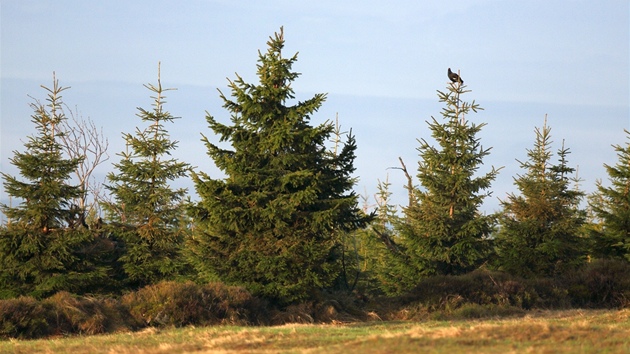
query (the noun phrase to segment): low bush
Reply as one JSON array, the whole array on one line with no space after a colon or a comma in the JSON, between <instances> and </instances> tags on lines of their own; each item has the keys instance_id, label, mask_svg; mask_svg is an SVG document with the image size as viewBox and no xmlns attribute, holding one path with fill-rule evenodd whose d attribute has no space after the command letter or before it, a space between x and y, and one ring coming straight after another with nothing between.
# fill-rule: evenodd
<instances>
[{"instance_id":1,"label":"low bush","mask_svg":"<svg viewBox=\"0 0 630 354\"><path fill-rule=\"evenodd\" d=\"M269 323L269 303L261 298L255 297L243 287L233 286L228 286L220 282L213 282L203 286L202 291L209 296L217 313L222 315L219 319L221 324L251 324L264 325Z\"/></svg>"},{"instance_id":2,"label":"low bush","mask_svg":"<svg viewBox=\"0 0 630 354\"><path fill-rule=\"evenodd\" d=\"M570 299L568 295L568 291L560 285L557 279L549 278L534 278L532 279L528 279L524 282L525 286L529 289L532 295L531 303L524 309L530 309L534 308L539 309L565 309L570 308Z\"/></svg>"},{"instance_id":3,"label":"low bush","mask_svg":"<svg viewBox=\"0 0 630 354\"><path fill-rule=\"evenodd\" d=\"M623 260L595 260L578 271L567 275L562 282L567 291L573 307L606 308L617 308L630 307L630 263Z\"/></svg>"},{"instance_id":4,"label":"low bush","mask_svg":"<svg viewBox=\"0 0 630 354\"><path fill-rule=\"evenodd\" d=\"M422 279L414 289L406 294L395 298L376 299L377 303L372 305L382 318L397 320L418 319L449 317L455 314L474 317L476 313L484 313L491 316L494 311L498 315L537 308L541 309L562 308L567 308L571 306L570 295L567 289L562 286L558 279L525 279L502 272L479 269L468 274L456 276L438 276ZM389 305L382 306L382 303L389 300Z\"/></svg>"},{"instance_id":5,"label":"low bush","mask_svg":"<svg viewBox=\"0 0 630 354\"><path fill-rule=\"evenodd\" d=\"M371 317L365 309L365 300L360 296L352 292L337 291L333 292L321 291L311 295L312 300L285 306L285 307L272 309L271 318L271 324L276 325L280 325L290 323L302 323L306 324L315 323L344 323L368 320Z\"/></svg>"},{"instance_id":6,"label":"low bush","mask_svg":"<svg viewBox=\"0 0 630 354\"><path fill-rule=\"evenodd\" d=\"M29 297L0 300L0 338L37 338L55 335L108 333L127 330L135 330L148 326L161 327L170 326L235 324L240 325L265 325L270 324L355 322L374 319L391 320L464 319L512 316L521 316L528 309L564 309L574 307L617 308L630 306L630 263L624 261L598 260L588 264L579 270L563 274L555 278L524 279L484 269L460 276L439 276L422 279L413 290L402 296L369 299L354 293L340 292L333 293L322 291L312 295L309 301L276 307L264 300L253 296L244 288L226 285L219 282L201 285L190 282L163 282L146 287L118 298L97 298L73 295L62 291L42 301Z\"/></svg>"},{"instance_id":7,"label":"low bush","mask_svg":"<svg viewBox=\"0 0 630 354\"><path fill-rule=\"evenodd\" d=\"M538 298L537 294L523 279L510 276L505 273L480 269L465 275L455 276L439 276L431 277L421 280L417 286L407 294L399 297L397 301L404 303L411 303L420 302L424 304L431 310L442 310L446 306L452 306L453 299L459 299L458 302L485 305L515 306L521 308L528 308L536 305Z\"/></svg>"},{"instance_id":8,"label":"low bush","mask_svg":"<svg viewBox=\"0 0 630 354\"><path fill-rule=\"evenodd\" d=\"M139 329L148 326L162 327L171 326L230 324L265 324L269 322L269 309L266 302L253 296L243 288L230 286L218 282L201 286L193 283L162 282L125 295L121 299L109 298L97 298L73 295L67 292L60 292L46 299L39 301L31 297L22 297L14 299L0 300L0 338L38 338L53 335L83 334L89 335Z\"/></svg>"},{"instance_id":9,"label":"low bush","mask_svg":"<svg viewBox=\"0 0 630 354\"><path fill-rule=\"evenodd\" d=\"M90 335L102 333L110 333L136 328L125 321L129 316L116 300L110 299L100 299L78 296L65 292L60 292L48 298L40 301L30 297L22 297L14 299L0 300L0 338L9 338L31 339L58 335L81 334Z\"/></svg>"},{"instance_id":10,"label":"low bush","mask_svg":"<svg viewBox=\"0 0 630 354\"><path fill-rule=\"evenodd\" d=\"M203 302L202 295L198 287L192 283L163 282L155 285L145 287L135 292L129 293L123 296L121 300L122 304L128 309L132 317L139 323L149 326L185 325L203 323L208 320L206 316L208 312L202 310Z\"/></svg>"},{"instance_id":11,"label":"low bush","mask_svg":"<svg viewBox=\"0 0 630 354\"><path fill-rule=\"evenodd\" d=\"M116 302L111 300L88 297L81 297L65 292L60 292L42 301L42 303L50 308L54 315L50 320L49 326L54 329L56 334L83 334L90 335L102 333L109 333L123 330L127 330L133 327L124 321L125 316L120 312L125 310L118 306Z\"/></svg>"},{"instance_id":12,"label":"low bush","mask_svg":"<svg viewBox=\"0 0 630 354\"><path fill-rule=\"evenodd\" d=\"M49 325L49 320L54 316L51 307L31 297L21 297L14 299L0 300L0 338L15 338L26 339L37 338L49 335L53 333L52 329Z\"/></svg>"},{"instance_id":13,"label":"low bush","mask_svg":"<svg viewBox=\"0 0 630 354\"><path fill-rule=\"evenodd\" d=\"M506 305L498 305L490 304L482 305L480 304L466 303L451 311L439 311L431 315L431 319L438 319L442 320L446 319L453 320L463 320L489 318L499 318L511 316L522 316L526 313L522 308Z\"/></svg>"},{"instance_id":14,"label":"low bush","mask_svg":"<svg viewBox=\"0 0 630 354\"><path fill-rule=\"evenodd\" d=\"M171 326L229 324L240 324L259 323L264 316L258 315L266 306L244 289L237 287L230 287L220 283L213 283L203 286L190 282L181 283L175 282L162 282L155 285L148 286L137 291L123 296L121 300L123 305L127 307L131 315L136 321L145 325L158 327Z\"/></svg>"}]
</instances>

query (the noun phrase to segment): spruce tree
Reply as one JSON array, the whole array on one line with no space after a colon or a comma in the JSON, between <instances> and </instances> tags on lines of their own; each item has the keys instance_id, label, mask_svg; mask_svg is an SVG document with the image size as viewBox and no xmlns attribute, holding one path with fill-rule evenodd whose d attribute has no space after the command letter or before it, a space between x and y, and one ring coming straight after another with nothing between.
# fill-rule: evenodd
<instances>
[{"instance_id":1,"label":"spruce tree","mask_svg":"<svg viewBox=\"0 0 630 354\"><path fill-rule=\"evenodd\" d=\"M151 84L143 85L153 93L151 97L154 101L152 111L140 108L137 116L149 125L142 130L137 127L135 134L127 133L123 134L128 150L119 154L123 158L113 166L117 171L108 174L106 187L111 193L113 201L104 205L108 218L112 222L108 227L111 233L125 244L125 252L120 258L126 276L131 286L141 286L176 277L183 269L184 265L181 251L186 233L187 219L185 212L187 188L172 188L170 183L179 178L187 176L190 169L188 164L169 157L171 153L177 146L177 142L170 139L164 124L173 122L176 118L164 109L166 91L171 90L162 88L158 68L158 77L157 86Z\"/></svg>"},{"instance_id":2,"label":"spruce tree","mask_svg":"<svg viewBox=\"0 0 630 354\"><path fill-rule=\"evenodd\" d=\"M70 184L71 175L82 159L64 157L61 141L62 130L61 126L65 119L61 93L68 88L59 86L58 80L54 78L52 88L43 87L47 92L47 104L35 100L31 105L35 113L31 117L37 132L25 142L26 152L15 151L11 163L19 169L22 179L1 172L6 193L20 203L16 206L1 205L2 211L9 220L0 230L0 298L24 294L44 296L60 290L79 292L84 291L104 274L94 267L85 251L93 240L89 232L77 219L84 213L71 203L83 193L81 186Z\"/></svg>"},{"instance_id":3,"label":"spruce tree","mask_svg":"<svg viewBox=\"0 0 630 354\"><path fill-rule=\"evenodd\" d=\"M377 207L376 217L367 230L363 233L362 244L362 253L365 265L362 269L368 282L367 290L377 294L382 293L392 295L402 293L417 284L417 279L414 273L409 271L409 257L405 252L400 235L397 231L403 221L398 214L398 208L392 204L390 188L391 184L388 180L378 182L377 191L375 198Z\"/></svg>"},{"instance_id":4,"label":"spruce tree","mask_svg":"<svg viewBox=\"0 0 630 354\"><path fill-rule=\"evenodd\" d=\"M420 159L417 176L421 187L410 187L410 204L404 209L405 221L400 229L409 259L409 265L412 276L441 274L460 274L468 272L480 266L487 258L491 250L490 235L493 230L494 219L493 215L484 215L479 210L485 197L490 195L488 189L499 171L493 168L486 174L478 175L478 171L490 149L483 148L477 135L486 123L476 124L468 120L466 115L481 109L473 100L471 104L460 99L462 95L469 92L461 82L455 81L448 84L446 93L438 90L439 101L446 104L441 113L443 117L442 122L434 118L428 123L433 138L438 145L434 146L424 139L419 140L420 144L419 150Z\"/></svg>"},{"instance_id":5,"label":"spruce tree","mask_svg":"<svg viewBox=\"0 0 630 354\"><path fill-rule=\"evenodd\" d=\"M528 161L519 163L526 173L515 178L515 184L521 194L509 194L507 200L501 202L503 209L499 215L500 229L496 237L499 268L512 274L526 277L543 276L551 276L580 265L585 259L585 244L580 232L585 220L585 212L578 207L584 193L571 187L573 168L568 166L567 157L570 151L563 146L557 151L558 163L554 165L550 161L552 157L550 128L545 121L543 127L535 129L536 137L534 148L527 150Z\"/></svg>"},{"instance_id":6,"label":"spruce tree","mask_svg":"<svg viewBox=\"0 0 630 354\"><path fill-rule=\"evenodd\" d=\"M225 178L214 178L203 172L193 173L193 180L201 200L192 211L196 227L190 247L194 263L202 280L220 279L231 284L242 284L255 293L283 303L306 298L315 290L330 286L340 273L338 254L341 233L351 231L364 225L366 220L357 205L357 197L351 189L355 181L352 177L356 146L354 137L349 134L346 142L336 153L325 146L335 126L329 121L317 126L311 126L309 120L326 99L323 93L292 105L286 102L295 98L291 84L300 74L292 71L297 55L287 58L281 56L285 41L282 30L269 39L267 53L260 53L257 68L259 84L248 84L239 76L229 84L234 99L228 99L221 93L225 108L231 113L231 125L222 124L208 114L206 118L212 131L219 136L219 141L229 143L233 149L217 146L204 136L209 156L225 174Z\"/></svg>"},{"instance_id":7,"label":"spruce tree","mask_svg":"<svg viewBox=\"0 0 630 354\"><path fill-rule=\"evenodd\" d=\"M362 205L362 210L366 215L373 214L374 218L368 227L357 230L347 235L343 235L346 253L345 257L346 271L343 277L342 289L355 290L362 294L383 295L383 292L391 293L390 287L400 288L400 279L390 277L395 259L391 254L397 247L392 226L397 218L395 206L391 204L389 188L391 184L387 181L378 181L378 193L374 196L376 204L372 205L368 204L370 199L367 195L361 195ZM376 209L371 214L370 209Z\"/></svg>"},{"instance_id":8,"label":"spruce tree","mask_svg":"<svg viewBox=\"0 0 630 354\"><path fill-rule=\"evenodd\" d=\"M613 145L619 159L615 166L604 164L611 184L609 187L604 186L601 181L597 181L597 192L591 197L590 205L596 217L601 223L601 228L592 230L592 238L594 242L593 256L602 258L625 259L630 261L630 142L625 145ZM630 141L630 131L624 130L627 136Z\"/></svg>"}]
</instances>

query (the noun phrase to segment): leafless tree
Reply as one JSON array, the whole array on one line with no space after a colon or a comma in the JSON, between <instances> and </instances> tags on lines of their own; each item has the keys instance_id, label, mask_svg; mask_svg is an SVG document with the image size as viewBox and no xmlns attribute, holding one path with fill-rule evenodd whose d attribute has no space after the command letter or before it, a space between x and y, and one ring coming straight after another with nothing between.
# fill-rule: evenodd
<instances>
[{"instance_id":1,"label":"leafless tree","mask_svg":"<svg viewBox=\"0 0 630 354\"><path fill-rule=\"evenodd\" d=\"M104 135L101 127L100 130L90 118L84 119L81 115L76 107L74 111L66 106L71 119L65 119L61 128L64 132L61 137L61 142L64 149L70 158L83 158L82 162L78 165L75 171L75 175L79 183L83 188L83 193L81 197L76 200L76 205L82 214L78 217L82 219L87 215L100 215L99 202L106 198L102 182L97 181L93 174L97 167L109 159L107 151L109 145L108 140Z\"/></svg>"}]
</instances>

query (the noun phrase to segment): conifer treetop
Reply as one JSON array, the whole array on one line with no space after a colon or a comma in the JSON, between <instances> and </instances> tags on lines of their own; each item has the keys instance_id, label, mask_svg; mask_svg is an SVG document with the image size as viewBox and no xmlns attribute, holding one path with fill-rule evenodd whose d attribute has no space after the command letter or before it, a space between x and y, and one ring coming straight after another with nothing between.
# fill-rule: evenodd
<instances>
[{"instance_id":1,"label":"conifer treetop","mask_svg":"<svg viewBox=\"0 0 630 354\"><path fill-rule=\"evenodd\" d=\"M109 183L106 188L111 191L117 202L106 205L110 215L115 220L142 224L157 217L166 226L173 222L177 210L187 191L185 188L171 189L169 182L181 177L186 177L190 169L190 165L170 157L171 151L177 148L178 141L170 139L168 132L164 126L164 122L173 122L176 118L164 108L166 100L165 91L177 90L173 88L163 88L161 81L159 63L157 84L145 84L144 87L151 91L153 101L151 110L138 107L137 117L150 124L143 129L136 128L135 134L127 133L123 134L128 150L120 153L122 160L114 165L120 172L107 174Z\"/></svg>"},{"instance_id":2,"label":"conifer treetop","mask_svg":"<svg viewBox=\"0 0 630 354\"><path fill-rule=\"evenodd\" d=\"M68 183L71 174L83 158L66 158L59 138L64 134L60 126L66 118L63 109L62 92L70 87L61 87L53 72L53 84L52 88L41 86L47 93L46 105L35 98L30 105L34 112L31 119L35 126L37 133L29 137L25 143L26 151L22 152L14 151L14 157L10 158L10 162L19 169L22 180L2 172L5 189L8 195L16 198L20 203L16 208L2 204L2 210L10 221L22 222L30 227L34 227L45 231L65 226L72 217L73 212L70 207L71 201L82 194L81 186L73 186Z\"/></svg>"}]
</instances>

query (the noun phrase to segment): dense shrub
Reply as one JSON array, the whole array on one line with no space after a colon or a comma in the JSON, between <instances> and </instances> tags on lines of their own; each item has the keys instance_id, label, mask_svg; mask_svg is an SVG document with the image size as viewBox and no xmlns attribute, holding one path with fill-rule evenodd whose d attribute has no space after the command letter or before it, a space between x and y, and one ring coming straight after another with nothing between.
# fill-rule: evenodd
<instances>
[{"instance_id":1,"label":"dense shrub","mask_svg":"<svg viewBox=\"0 0 630 354\"><path fill-rule=\"evenodd\" d=\"M473 318L477 316L490 316L513 313L517 315L520 311L536 308L567 308L571 306L569 291L565 288L559 279L546 278L534 279L525 279L504 273L480 269L464 275L456 276L436 276L422 279L416 287L406 294L395 298L379 299L370 306L381 318L402 320L452 317ZM383 304L386 300L390 304Z\"/></svg>"},{"instance_id":2,"label":"dense shrub","mask_svg":"<svg viewBox=\"0 0 630 354\"><path fill-rule=\"evenodd\" d=\"M365 304L362 298L353 293L343 292L335 292L333 293L323 292L311 294L313 300L292 304L282 308L272 309L271 318L271 324L278 325L292 323L318 323L353 322L362 321L369 318L368 314L364 311Z\"/></svg>"},{"instance_id":3,"label":"dense shrub","mask_svg":"<svg viewBox=\"0 0 630 354\"><path fill-rule=\"evenodd\" d=\"M263 325L268 323L269 319L269 303L263 299L254 296L243 287L233 286L227 286L220 282L213 282L205 285L201 288L203 292L211 302L213 307L208 309L223 315L220 319L220 324L256 324Z\"/></svg>"},{"instance_id":4,"label":"dense shrub","mask_svg":"<svg viewBox=\"0 0 630 354\"><path fill-rule=\"evenodd\" d=\"M537 295L522 279L513 277L501 272L493 272L486 270L478 270L468 274L459 276L436 276L423 279L413 290L399 298L402 303L421 302L433 310L440 310L449 303L449 299L456 297L461 298L462 303L471 303L483 305L489 304L527 308L532 307L537 300Z\"/></svg>"},{"instance_id":5,"label":"dense shrub","mask_svg":"<svg viewBox=\"0 0 630 354\"><path fill-rule=\"evenodd\" d=\"M14 299L0 300L0 338L15 338L26 339L42 337L53 333L49 325L49 319L53 316L53 312L49 304L44 304L31 297L21 297Z\"/></svg>"},{"instance_id":6,"label":"dense shrub","mask_svg":"<svg viewBox=\"0 0 630 354\"><path fill-rule=\"evenodd\" d=\"M124 310L114 301L106 299L100 299L89 297L79 297L66 292L60 292L42 301L42 303L48 305L55 317L49 318L49 326L54 329L56 334L67 334L74 333L90 335L102 333L106 333L129 329L135 327L131 324L123 320L129 316L123 316Z\"/></svg>"},{"instance_id":7,"label":"dense shrub","mask_svg":"<svg viewBox=\"0 0 630 354\"><path fill-rule=\"evenodd\" d=\"M37 338L52 335L83 334L87 335L137 329L148 326L164 327L171 326L228 324L266 324L269 317L267 303L253 296L243 288L226 286L221 283L213 283L202 286L192 283L162 282L125 295L120 299L83 297L64 292L60 292L42 301L29 297L22 297L14 299L0 300L0 338Z\"/></svg>"},{"instance_id":8,"label":"dense shrub","mask_svg":"<svg viewBox=\"0 0 630 354\"><path fill-rule=\"evenodd\" d=\"M131 315L138 322L150 326L172 326L257 323L263 322L264 316L259 315L266 307L261 301L242 288L227 286L221 283L213 283L203 286L190 282L180 283L171 281L149 286L123 296L122 304L128 308Z\"/></svg>"},{"instance_id":9,"label":"dense shrub","mask_svg":"<svg viewBox=\"0 0 630 354\"><path fill-rule=\"evenodd\" d=\"M567 288L568 296L571 300L571 305L575 307L610 308L630 307L630 263L624 260L597 260L588 264L578 272L569 274L563 281L565 287Z\"/></svg>"},{"instance_id":10,"label":"dense shrub","mask_svg":"<svg viewBox=\"0 0 630 354\"><path fill-rule=\"evenodd\" d=\"M31 297L21 297L16 299L0 300L0 338L18 338L25 339L38 338L53 335L84 334L89 335L133 329L137 327L128 321L130 318L123 307L114 299L100 299L76 296L66 292L60 292L44 300L39 301Z\"/></svg>"},{"instance_id":11,"label":"dense shrub","mask_svg":"<svg viewBox=\"0 0 630 354\"><path fill-rule=\"evenodd\" d=\"M558 280L553 278L535 278L531 279L527 279L524 283L533 295L531 306L525 308L528 309L533 308L542 309L563 309L570 308L570 301L567 290L559 284Z\"/></svg>"}]
</instances>

